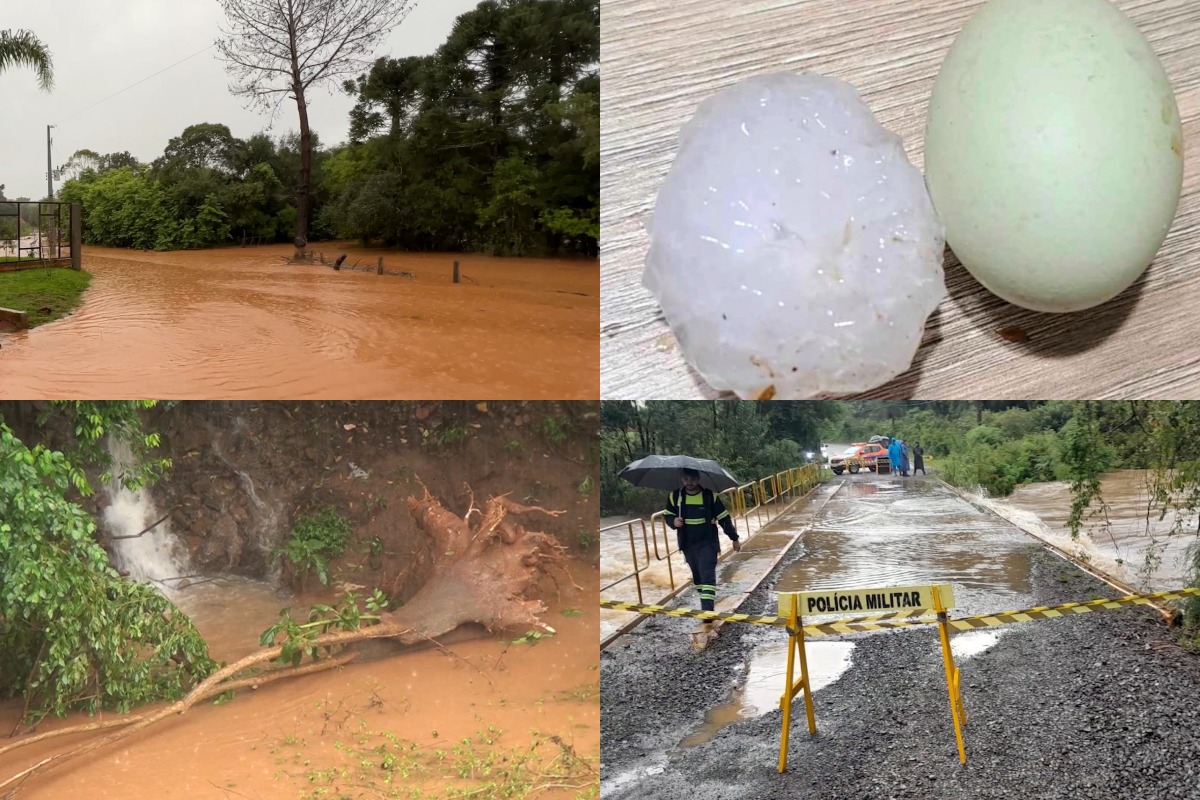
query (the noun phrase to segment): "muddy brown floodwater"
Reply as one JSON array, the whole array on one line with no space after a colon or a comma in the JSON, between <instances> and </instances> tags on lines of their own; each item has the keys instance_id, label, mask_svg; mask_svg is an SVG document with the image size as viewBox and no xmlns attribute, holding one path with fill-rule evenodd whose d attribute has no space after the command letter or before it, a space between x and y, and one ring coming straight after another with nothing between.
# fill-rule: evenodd
<instances>
[{"instance_id":1,"label":"muddy brown floodwater","mask_svg":"<svg viewBox=\"0 0 1200 800\"><path fill-rule=\"evenodd\" d=\"M1117 470L1101 476L1101 492L1108 509L1104 518L1089 520L1078 537L1072 538L1068 526L1071 498L1070 485L1065 482L1039 483L1018 486L1009 498L985 501L988 506L1021 527L1088 563L1094 568L1138 590L1163 591L1187 585L1189 566L1188 548L1198 540L1196 515L1167 515L1160 520L1158 510L1148 510L1152 474L1145 470ZM1111 527L1103 524L1105 518Z\"/></svg>"},{"instance_id":2,"label":"muddy brown floodwater","mask_svg":"<svg viewBox=\"0 0 1200 800\"><path fill-rule=\"evenodd\" d=\"M386 270L413 273L412 278L312 265L287 265L288 244L256 247L158 253L95 247L84 248L84 267L95 276L79 310L67 318L27 331L0 335L0 397L113 397L298 399L302 398L581 399L598 397L599 268L594 260L498 258L458 254L415 254L318 244L328 260L348 252L347 264L375 265L381 255ZM461 261L462 284L451 280L454 259Z\"/></svg>"},{"instance_id":3,"label":"muddy brown floodwater","mask_svg":"<svg viewBox=\"0 0 1200 800\"><path fill-rule=\"evenodd\" d=\"M585 787L555 789L536 795L546 800L597 797L599 744L599 658L596 646L598 593L595 566L575 561L569 566L580 591L564 583L561 597L548 597L545 618L559 633L534 644L514 644L512 634L451 645L452 656L434 649L387 656L385 643L368 648L372 660L243 692L226 705L200 704L181 717L165 720L109 748L99 750L26 785L20 800L47 800L76 797L92 800L160 800L165 797L270 800L318 797L390 797L393 787L405 798L419 788L431 800L450 787L470 791L496 779L512 764L500 761L534 749L537 762L564 761L561 748L570 748L589 764ZM244 608L196 615L198 627L212 643L214 657L229 660L254 649L260 632L271 624L280 604L270 602L265 589L234 587ZM384 784L381 764L391 736L430 754L441 748L453 762L456 748L469 750L477 764L495 758L492 776L449 780L415 772L403 776L406 762L393 745L392 784ZM74 737L35 744L4 757L4 778L87 738ZM2 734L11 731L20 712L19 703L0 704ZM38 732L88 721L83 716L44 722ZM260 608L264 619L248 620L246 608ZM356 779L363 769L375 777L373 785ZM494 791L479 796L517 796ZM328 795L313 793L320 788L332 788Z\"/></svg>"}]
</instances>

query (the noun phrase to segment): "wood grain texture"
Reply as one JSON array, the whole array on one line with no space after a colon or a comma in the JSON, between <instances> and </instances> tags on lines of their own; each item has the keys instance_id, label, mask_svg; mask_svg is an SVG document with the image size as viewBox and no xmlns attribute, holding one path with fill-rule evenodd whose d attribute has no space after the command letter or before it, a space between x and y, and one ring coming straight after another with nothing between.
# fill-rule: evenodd
<instances>
[{"instance_id":1,"label":"wood grain texture","mask_svg":"<svg viewBox=\"0 0 1200 800\"><path fill-rule=\"evenodd\" d=\"M648 239L643 227L676 151L678 130L707 96L749 75L782 70L821 72L852 82L884 126L903 137L910 160L922 170L925 115L937 71L956 34L982 0L602 0L602 222L601 394L605 399L706 398L720 396L686 364L652 296L640 285ZM1170 235L1150 268L1131 289L1099 308L1068 315L1043 314L1018 308L987 292L949 255L945 266L949 295L930 319L914 364L904 375L862 396L878 398L1200 398L1200 137L1200 0L1115 0L1149 40L1173 83L1184 127L1185 170L1183 198Z\"/></svg>"}]
</instances>

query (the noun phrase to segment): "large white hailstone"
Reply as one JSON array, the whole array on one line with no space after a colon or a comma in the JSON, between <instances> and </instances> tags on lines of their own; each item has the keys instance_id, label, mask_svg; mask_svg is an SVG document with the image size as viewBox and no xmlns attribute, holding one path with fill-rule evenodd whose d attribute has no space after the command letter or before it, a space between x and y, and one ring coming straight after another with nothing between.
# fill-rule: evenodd
<instances>
[{"instance_id":1,"label":"large white hailstone","mask_svg":"<svg viewBox=\"0 0 1200 800\"><path fill-rule=\"evenodd\" d=\"M807 398L864 391L886 382L908 368L919 345L926 319L945 296L942 262L944 237L920 172L908 162L900 138L882 127L848 82L813 74L773 74L747 79L706 100L681 132L679 152L657 198L644 282L659 301L685 355L711 386L748 398Z\"/></svg>"}]
</instances>

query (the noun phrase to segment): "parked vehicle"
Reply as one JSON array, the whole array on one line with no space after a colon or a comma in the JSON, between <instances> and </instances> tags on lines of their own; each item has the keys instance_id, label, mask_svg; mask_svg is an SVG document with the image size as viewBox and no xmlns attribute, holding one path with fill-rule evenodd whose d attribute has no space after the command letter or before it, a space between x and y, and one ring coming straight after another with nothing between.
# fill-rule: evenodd
<instances>
[{"instance_id":1,"label":"parked vehicle","mask_svg":"<svg viewBox=\"0 0 1200 800\"><path fill-rule=\"evenodd\" d=\"M876 460L881 457L887 458L887 448L877 443L855 443L840 455L830 458L830 466L835 475L840 475L848 469L854 475L864 468L874 472L876 466Z\"/></svg>"}]
</instances>

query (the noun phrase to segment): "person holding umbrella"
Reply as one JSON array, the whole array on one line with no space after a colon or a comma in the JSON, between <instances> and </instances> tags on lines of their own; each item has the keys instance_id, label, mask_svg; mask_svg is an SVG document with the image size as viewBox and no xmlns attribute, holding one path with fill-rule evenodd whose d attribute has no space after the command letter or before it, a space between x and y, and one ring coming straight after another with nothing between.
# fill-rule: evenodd
<instances>
[{"instance_id":1,"label":"person holding umbrella","mask_svg":"<svg viewBox=\"0 0 1200 800\"><path fill-rule=\"evenodd\" d=\"M682 473L682 489L669 495L664 513L666 523L677 530L678 545L688 564L701 600L701 611L715 611L716 585L716 566L720 550L717 523L731 540L735 552L740 551L741 545L736 529L721 499L712 490L700 487L700 476L698 470L684 469Z\"/></svg>"},{"instance_id":2,"label":"person holding umbrella","mask_svg":"<svg viewBox=\"0 0 1200 800\"><path fill-rule=\"evenodd\" d=\"M683 456L659 456L653 455L629 464L618 475L636 486L670 490L664 513L666 526L676 529L678 546L691 570L694 584L699 594L703 611L715 611L716 585L716 566L720 550L717 526L721 526L732 541L734 550L740 551L741 545L736 528L717 492L738 486L737 480L714 461ZM705 621L702 630L709 630L712 623Z\"/></svg>"}]
</instances>

